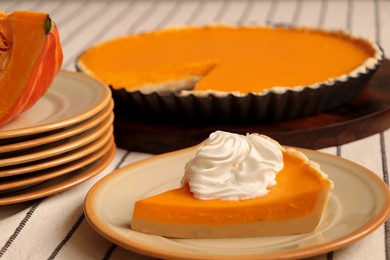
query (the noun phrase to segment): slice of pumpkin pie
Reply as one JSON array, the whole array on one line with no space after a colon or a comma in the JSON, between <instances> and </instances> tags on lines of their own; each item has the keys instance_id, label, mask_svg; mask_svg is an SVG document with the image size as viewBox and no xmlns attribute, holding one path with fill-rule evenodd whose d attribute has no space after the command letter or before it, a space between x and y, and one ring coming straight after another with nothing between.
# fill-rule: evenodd
<instances>
[{"instance_id":1,"label":"slice of pumpkin pie","mask_svg":"<svg viewBox=\"0 0 390 260\"><path fill-rule=\"evenodd\" d=\"M181 187L153 196L136 201L131 226L133 230L162 236L182 238L222 238L284 235L304 233L313 231L319 223L333 185L325 173L321 171L319 165L311 161L302 153L292 148L284 148L275 141L265 136L255 134L241 135L218 131L211 134L209 138L199 148L195 157L187 163Z\"/></svg>"}]
</instances>

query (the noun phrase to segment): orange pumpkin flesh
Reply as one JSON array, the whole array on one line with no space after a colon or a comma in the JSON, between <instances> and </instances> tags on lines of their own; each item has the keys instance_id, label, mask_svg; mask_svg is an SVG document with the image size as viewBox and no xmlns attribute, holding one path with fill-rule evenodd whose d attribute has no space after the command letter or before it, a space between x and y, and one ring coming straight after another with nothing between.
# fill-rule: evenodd
<instances>
[{"instance_id":1,"label":"orange pumpkin flesh","mask_svg":"<svg viewBox=\"0 0 390 260\"><path fill-rule=\"evenodd\" d=\"M63 58L62 50L57 27L48 15L43 13L24 11L16 11L10 14L0 13L0 126L4 125L15 117L29 108L37 102L47 90L61 67Z\"/></svg>"}]
</instances>

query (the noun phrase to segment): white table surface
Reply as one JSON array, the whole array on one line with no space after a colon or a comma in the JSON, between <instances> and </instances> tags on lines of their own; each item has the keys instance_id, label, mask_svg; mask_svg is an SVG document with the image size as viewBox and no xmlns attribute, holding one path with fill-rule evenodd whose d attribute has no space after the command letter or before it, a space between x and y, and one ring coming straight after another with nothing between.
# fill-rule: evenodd
<instances>
[{"instance_id":1,"label":"white table surface","mask_svg":"<svg viewBox=\"0 0 390 260\"><path fill-rule=\"evenodd\" d=\"M338 29L345 29L355 34L371 38L379 42L385 51L390 53L390 1L381 0L373 1L300 0L270 1L207 1L203 0L151 1L89 1L77 0L63 1L1 0L0 9L10 12L20 9L48 12L56 22L59 28L64 54L63 70L74 70L75 59L80 52L97 43L122 35L159 28L171 25L218 23L244 23L253 22L261 24L269 22ZM67 191L45 198L13 205L0 206L0 259L151 259L125 250L113 244L95 232L87 222L83 213L83 204L86 193L95 182L115 169L153 155L118 149L113 160L108 167L95 177ZM324 152L341 156L363 165L377 174L388 184L390 157L390 130L389 130L340 146L320 149ZM343 259L364 260L368 259L381 260L390 259L390 226L388 221L374 232L355 243L340 250L312 258L313 259Z\"/></svg>"}]
</instances>

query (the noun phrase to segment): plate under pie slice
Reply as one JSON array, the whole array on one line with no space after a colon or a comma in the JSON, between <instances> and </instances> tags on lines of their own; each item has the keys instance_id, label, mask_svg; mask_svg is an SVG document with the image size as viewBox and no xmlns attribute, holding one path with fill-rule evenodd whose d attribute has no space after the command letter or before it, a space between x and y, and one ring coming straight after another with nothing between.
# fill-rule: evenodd
<instances>
[{"instance_id":1,"label":"plate under pie slice","mask_svg":"<svg viewBox=\"0 0 390 260\"><path fill-rule=\"evenodd\" d=\"M209 121L272 121L289 119L317 113L344 103L357 95L383 59L383 53L379 46L371 41L338 31L328 31L312 28L241 26L214 25L197 27L192 26L166 29L118 38L98 45L87 50L78 57L77 64L78 69L103 81L110 85L117 105L117 110L127 114L135 114L152 118Z\"/></svg>"},{"instance_id":2,"label":"plate under pie slice","mask_svg":"<svg viewBox=\"0 0 390 260\"><path fill-rule=\"evenodd\" d=\"M222 238L285 235L311 232L317 227L328 199L333 184L319 168L317 164L311 161L304 155L293 148L287 148L283 153L284 169L277 174L276 180L277 184L269 188L269 193L264 196L252 199L235 201L211 200L202 200L194 198L189 189L188 185L136 201L131 226L133 230L162 236L180 238Z\"/></svg>"}]
</instances>

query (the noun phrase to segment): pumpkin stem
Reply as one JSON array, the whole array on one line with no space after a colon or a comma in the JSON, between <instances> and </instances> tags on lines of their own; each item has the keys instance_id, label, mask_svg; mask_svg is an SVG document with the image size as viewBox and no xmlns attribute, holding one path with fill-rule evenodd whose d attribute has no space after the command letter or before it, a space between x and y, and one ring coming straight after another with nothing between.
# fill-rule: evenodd
<instances>
[{"instance_id":1,"label":"pumpkin stem","mask_svg":"<svg viewBox=\"0 0 390 260\"><path fill-rule=\"evenodd\" d=\"M50 16L48 14L47 16L44 23L44 29L46 34L48 34L52 32L54 27L54 23Z\"/></svg>"}]
</instances>

